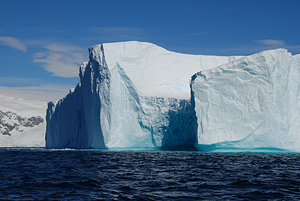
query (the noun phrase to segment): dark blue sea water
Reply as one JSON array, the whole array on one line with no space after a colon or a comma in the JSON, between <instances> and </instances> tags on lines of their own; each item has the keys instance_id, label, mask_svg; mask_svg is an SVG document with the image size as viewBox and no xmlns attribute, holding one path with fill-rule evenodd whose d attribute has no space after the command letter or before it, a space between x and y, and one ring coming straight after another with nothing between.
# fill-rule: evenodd
<instances>
[{"instance_id":1,"label":"dark blue sea water","mask_svg":"<svg viewBox=\"0 0 300 201\"><path fill-rule=\"evenodd\" d=\"M153 151L108 151L86 150L58 150L36 149L17 149L1 148L0 153L1 157L0 172L0 200L300 200L300 154L277 154L255 153L211 153L189 152Z\"/></svg>"}]
</instances>

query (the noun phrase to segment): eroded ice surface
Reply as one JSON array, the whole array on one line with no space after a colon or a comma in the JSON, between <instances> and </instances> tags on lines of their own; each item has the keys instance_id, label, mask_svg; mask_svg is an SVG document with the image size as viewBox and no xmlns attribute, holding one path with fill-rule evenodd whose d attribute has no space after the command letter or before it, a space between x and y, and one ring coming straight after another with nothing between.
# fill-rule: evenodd
<instances>
[{"instance_id":1,"label":"eroded ice surface","mask_svg":"<svg viewBox=\"0 0 300 201\"><path fill-rule=\"evenodd\" d=\"M249 150L279 150L300 151L299 101L300 75L300 55L292 55L284 49L271 50L245 57L228 57L188 55L171 52L150 43L130 42L96 45L90 48L90 60L80 67L80 81L74 90L56 103L49 103L47 113L46 146L50 148L107 148L184 147L195 146L200 150L226 149Z\"/></svg>"},{"instance_id":2,"label":"eroded ice surface","mask_svg":"<svg viewBox=\"0 0 300 201\"><path fill-rule=\"evenodd\" d=\"M300 74L299 69L299 55L292 56L286 49L276 49L262 52L254 55L248 56L213 69L201 71L193 76L191 85L194 97L198 126L197 144L200 150L203 146L201 145L214 145L214 148L241 148L246 149L261 148L270 148L285 149L293 151L300 151L299 96L299 78Z\"/></svg>"},{"instance_id":3,"label":"eroded ice surface","mask_svg":"<svg viewBox=\"0 0 300 201\"><path fill-rule=\"evenodd\" d=\"M97 45L90 48L90 59L88 63L84 63L80 68L80 81L75 90L56 103L49 103L47 113L46 146L50 148L63 148L67 147L78 148L104 148L127 147L159 147L194 146L196 138L197 127L196 118L193 106L190 101L190 95L189 80L191 75L200 70L218 66L241 57L228 57L188 55L171 52L150 43L130 42Z\"/></svg>"}]
</instances>

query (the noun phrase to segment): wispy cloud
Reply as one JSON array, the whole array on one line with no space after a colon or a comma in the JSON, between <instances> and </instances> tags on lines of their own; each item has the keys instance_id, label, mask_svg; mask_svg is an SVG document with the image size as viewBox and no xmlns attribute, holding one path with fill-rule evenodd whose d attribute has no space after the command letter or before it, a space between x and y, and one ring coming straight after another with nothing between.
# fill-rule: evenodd
<instances>
[{"instance_id":1,"label":"wispy cloud","mask_svg":"<svg viewBox=\"0 0 300 201\"><path fill-rule=\"evenodd\" d=\"M53 75L61 77L77 77L78 75L78 71L79 65L86 61L87 59L85 56L86 50L82 48L76 46L68 45L50 44L46 46L43 48L47 51L43 52L37 52L35 53L33 62L38 63L47 71L53 73Z\"/></svg>"},{"instance_id":2,"label":"wispy cloud","mask_svg":"<svg viewBox=\"0 0 300 201\"><path fill-rule=\"evenodd\" d=\"M40 81L40 80L32 78L16 77L6 77L0 76L0 84L7 85L7 84L12 85L20 85L18 84L26 85L30 84L39 83Z\"/></svg>"},{"instance_id":3,"label":"wispy cloud","mask_svg":"<svg viewBox=\"0 0 300 201\"><path fill-rule=\"evenodd\" d=\"M281 40L267 39L263 40L258 40L254 41L256 42L263 45L272 46L284 46L285 44L285 42Z\"/></svg>"},{"instance_id":4,"label":"wispy cloud","mask_svg":"<svg viewBox=\"0 0 300 201\"><path fill-rule=\"evenodd\" d=\"M294 52L297 54L299 54L300 50L300 45L288 46L290 45L286 46L287 49L293 53Z\"/></svg>"},{"instance_id":5,"label":"wispy cloud","mask_svg":"<svg viewBox=\"0 0 300 201\"><path fill-rule=\"evenodd\" d=\"M70 89L75 86L63 85L42 85L40 86L19 87L12 87L0 86L0 94L5 96L12 97L17 99L21 98L27 100L33 100L47 102L51 101L55 101L64 97L69 93Z\"/></svg>"},{"instance_id":6,"label":"wispy cloud","mask_svg":"<svg viewBox=\"0 0 300 201\"><path fill-rule=\"evenodd\" d=\"M145 40L145 39L147 36L147 32L145 29L132 27L95 27L91 29L91 32L98 35L98 37L99 37L107 41L113 41L132 40Z\"/></svg>"},{"instance_id":7,"label":"wispy cloud","mask_svg":"<svg viewBox=\"0 0 300 201\"><path fill-rule=\"evenodd\" d=\"M83 51L83 49L79 47L71 45L63 46L64 45L54 44L50 44L45 47L45 48L53 51L60 52L70 52L79 51Z\"/></svg>"},{"instance_id":8,"label":"wispy cloud","mask_svg":"<svg viewBox=\"0 0 300 201\"><path fill-rule=\"evenodd\" d=\"M7 45L15 49L19 50L23 52L26 52L27 50L26 46L19 41L18 39L11 37L0 37L0 41L6 45Z\"/></svg>"}]
</instances>

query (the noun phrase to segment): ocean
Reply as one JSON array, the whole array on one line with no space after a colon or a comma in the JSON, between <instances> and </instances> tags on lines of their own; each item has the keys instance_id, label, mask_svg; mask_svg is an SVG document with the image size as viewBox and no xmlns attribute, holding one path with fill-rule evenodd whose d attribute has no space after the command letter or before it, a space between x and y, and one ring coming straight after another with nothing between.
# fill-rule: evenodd
<instances>
[{"instance_id":1,"label":"ocean","mask_svg":"<svg viewBox=\"0 0 300 201\"><path fill-rule=\"evenodd\" d=\"M250 153L217 153L161 151L150 150L146 151L136 150L132 151L120 150L51 150L40 148L0 148L1 157L0 172L0 200L300 200L300 154Z\"/></svg>"}]
</instances>

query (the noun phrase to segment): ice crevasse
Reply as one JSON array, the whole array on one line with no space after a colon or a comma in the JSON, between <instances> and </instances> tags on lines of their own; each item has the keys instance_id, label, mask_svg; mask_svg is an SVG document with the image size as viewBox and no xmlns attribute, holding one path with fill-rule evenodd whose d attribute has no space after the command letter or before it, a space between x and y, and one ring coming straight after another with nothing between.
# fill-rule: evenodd
<instances>
[{"instance_id":1,"label":"ice crevasse","mask_svg":"<svg viewBox=\"0 0 300 201\"><path fill-rule=\"evenodd\" d=\"M64 98L54 103L48 103L46 119L46 148L144 148L149 147L172 148L183 148L196 147L200 150L210 148L226 147L243 148L252 148L261 147L300 150L297 142L300 142L298 124L299 105L298 100L299 80L299 55L293 56L284 49L272 50L245 57L237 56L216 56L190 55L171 52L153 44L133 41L98 45L89 48L89 62L84 63L79 70L80 81L75 88Z\"/></svg>"}]
</instances>

